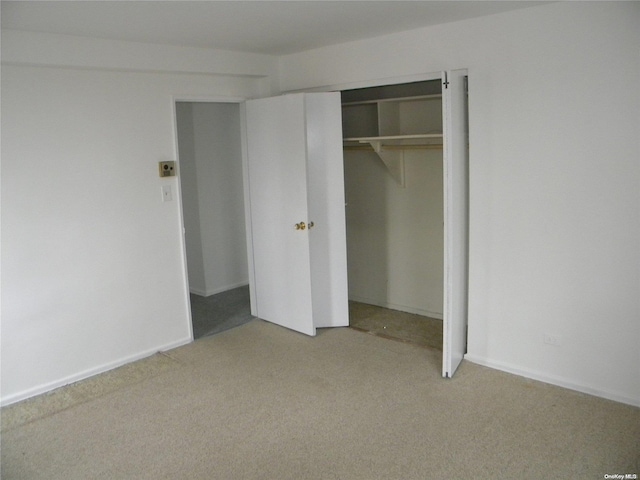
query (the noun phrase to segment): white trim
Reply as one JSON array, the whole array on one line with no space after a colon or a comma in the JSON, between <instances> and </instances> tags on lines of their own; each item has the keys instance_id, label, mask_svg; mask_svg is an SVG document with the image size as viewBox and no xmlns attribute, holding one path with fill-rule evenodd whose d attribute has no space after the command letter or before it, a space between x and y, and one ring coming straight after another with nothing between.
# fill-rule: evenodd
<instances>
[{"instance_id":1,"label":"white trim","mask_svg":"<svg viewBox=\"0 0 640 480\"><path fill-rule=\"evenodd\" d=\"M173 143L174 157L176 161L177 169L177 175L175 185L179 220L180 236L180 244L182 255L183 290L182 291L184 300L186 307L186 316L188 320L188 330L191 341L194 340L192 315L189 292L190 292L189 283L187 255L186 249L185 228L183 206L183 201L181 187L179 149L178 134L177 103L176 96L171 96L171 108L173 124L173 130L174 134Z\"/></svg>"},{"instance_id":2,"label":"white trim","mask_svg":"<svg viewBox=\"0 0 640 480\"><path fill-rule=\"evenodd\" d=\"M390 302L385 302L350 294L349 296L349 300L385 308L428 317L442 320L443 316L442 312L435 312L420 308L397 304Z\"/></svg>"},{"instance_id":3,"label":"white trim","mask_svg":"<svg viewBox=\"0 0 640 480\"><path fill-rule=\"evenodd\" d=\"M86 370L59 380L34 387L27 390L3 397L0 403L3 407L56 389L91 377L114 369L127 364L153 355L160 352L169 350L191 343L193 338L189 337L178 341L152 348L118 360L104 364L100 366Z\"/></svg>"},{"instance_id":4,"label":"white trim","mask_svg":"<svg viewBox=\"0 0 640 480\"><path fill-rule=\"evenodd\" d=\"M244 286L249 286L248 280L244 281L240 282L229 285L211 290L202 290L194 287L190 287L190 292L197 295L206 297L227 291Z\"/></svg>"},{"instance_id":5,"label":"white trim","mask_svg":"<svg viewBox=\"0 0 640 480\"><path fill-rule=\"evenodd\" d=\"M258 308L257 299L255 288L256 281L255 276L255 262L253 246L253 237L252 226L253 228L252 215L248 158L248 154L246 108L246 101L240 104L240 123L241 145L241 151L243 183L244 212L247 255L248 272L250 292L250 314L257 317Z\"/></svg>"},{"instance_id":6,"label":"white trim","mask_svg":"<svg viewBox=\"0 0 640 480\"><path fill-rule=\"evenodd\" d=\"M584 384L578 383L562 377L546 374L538 371L520 368L507 363L492 360L484 357L471 354L465 354L464 359L473 363L516 375L549 384L614 401L638 407L640 407L640 398L632 398L610 391L592 387Z\"/></svg>"}]
</instances>

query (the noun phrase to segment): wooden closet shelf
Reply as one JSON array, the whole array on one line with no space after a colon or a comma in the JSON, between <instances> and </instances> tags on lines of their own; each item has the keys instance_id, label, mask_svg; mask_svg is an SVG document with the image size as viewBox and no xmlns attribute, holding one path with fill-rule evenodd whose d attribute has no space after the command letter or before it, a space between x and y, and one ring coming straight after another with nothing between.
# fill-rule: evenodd
<instances>
[{"instance_id":1,"label":"wooden closet shelf","mask_svg":"<svg viewBox=\"0 0 640 480\"><path fill-rule=\"evenodd\" d=\"M356 137L344 138L344 150L373 150L377 152L381 149L388 150L410 150L433 149L442 149L442 143L424 143L419 140L430 140L428 139L442 140L443 134L424 134L402 135L383 136L371 137Z\"/></svg>"},{"instance_id":2,"label":"wooden closet shelf","mask_svg":"<svg viewBox=\"0 0 640 480\"><path fill-rule=\"evenodd\" d=\"M378 136L368 137L351 137L342 139L346 142L358 142L362 143L373 142L388 140L402 140L425 139L442 139L444 134L438 133L436 134L421 134L399 135Z\"/></svg>"},{"instance_id":3,"label":"wooden closet shelf","mask_svg":"<svg viewBox=\"0 0 640 480\"><path fill-rule=\"evenodd\" d=\"M385 145L382 147L386 150L440 150L443 148L443 144L416 144L414 145ZM364 145L344 145L342 150L355 151L361 150L366 151L374 151L373 145L368 144Z\"/></svg>"},{"instance_id":4,"label":"wooden closet shelf","mask_svg":"<svg viewBox=\"0 0 640 480\"><path fill-rule=\"evenodd\" d=\"M372 104L377 104L395 102L408 102L424 100L441 99L443 95L439 94L431 94L429 95L421 95L406 97L400 97L377 99L356 101L350 102L343 102L341 106L346 107L363 105Z\"/></svg>"}]
</instances>

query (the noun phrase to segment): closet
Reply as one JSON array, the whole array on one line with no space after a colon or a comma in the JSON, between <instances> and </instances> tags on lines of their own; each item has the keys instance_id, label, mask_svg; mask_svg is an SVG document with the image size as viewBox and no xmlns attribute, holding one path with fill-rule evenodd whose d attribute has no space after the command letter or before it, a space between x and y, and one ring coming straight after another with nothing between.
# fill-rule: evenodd
<instances>
[{"instance_id":1,"label":"closet","mask_svg":"<svg viewBox=\"0 0 640 480\"><path fill-rule=\"evenodd\" d=\"M344 144L349 293L351 300L396 310L442 319L443 311L443 146L442 105L441 84L439 80L342 91L343 140Z\"/></svg>"},{"instance_id":2,"label":"closet","mask_svg":"<svg viewBox=\"0 0 640 480\"><path fill-rule=\"evenodd\" d=\"M351 300L442 319L443 323L443 376L452 377L466 350L468 255L468 95L466 69L444 72L433 80L346 90L341 91L345 172L349 296Z\"/></svg>"}]
</instances>

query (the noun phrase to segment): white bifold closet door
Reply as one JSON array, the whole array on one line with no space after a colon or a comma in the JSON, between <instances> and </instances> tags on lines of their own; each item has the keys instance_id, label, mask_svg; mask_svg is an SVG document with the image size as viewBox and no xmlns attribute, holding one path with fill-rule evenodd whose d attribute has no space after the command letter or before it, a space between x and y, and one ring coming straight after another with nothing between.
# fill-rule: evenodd
<instances>
[{"instance_id":1,"label":"white bifold closet door","mask_svg":"<svg viewBox=\"0 0 640 480\"><path fill-rule=\"evenodd\" d=\"M442 73L443 85L442 93L443 105L443 130L444 224L444 288L443 323L443 377L452 377L466 352L468 301L468 132L466 70L457 70Z\"/></svg>"},{"instance_id":2,"label":"white bifold closet door","mask_svg":"<svg viewBox=\"0 0 640 480\"><path fill-rule=\"evenodd\" d=\"M348 306L341 115L340 93L302 93L247 101L244 108L246 152L244 161L248 243L252 305L252 315L308 335L315 335L317 327L348 326Z\"/></svg>"}]
</instances>

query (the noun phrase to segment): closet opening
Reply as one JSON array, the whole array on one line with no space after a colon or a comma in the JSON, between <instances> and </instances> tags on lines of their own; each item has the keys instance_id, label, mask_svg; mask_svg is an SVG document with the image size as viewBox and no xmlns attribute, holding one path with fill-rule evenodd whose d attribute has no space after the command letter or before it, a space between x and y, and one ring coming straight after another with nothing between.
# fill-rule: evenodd
<instances>
[{"instance_id":1,"label":"closet opening","mask_svg":"<svg viewBox=\"0 0 640 480\"><path fill-rule=\"evenodd\" d=\"M178 166L185 240L187 270L193 332L194 340L233 328L251 320L245 225L244 195L242 161L240 103L227 103L176 101L175 107L178 153Z\"/></svg>"},{"instance_id":2,"label":"closet opening","mask_svg":"<svg viewBox=\"0 0 640 480\"><path fill-rule=\"evenodd\" d=\"M432 80L341 91L342 106L349 302L349 326L376 335L412 343L439 350L443 349L444 247L443 124L442 79Z\"/></svg>"}]
</instances>

